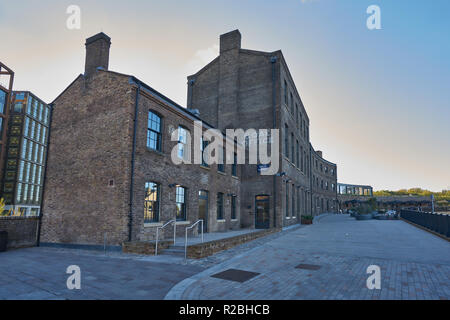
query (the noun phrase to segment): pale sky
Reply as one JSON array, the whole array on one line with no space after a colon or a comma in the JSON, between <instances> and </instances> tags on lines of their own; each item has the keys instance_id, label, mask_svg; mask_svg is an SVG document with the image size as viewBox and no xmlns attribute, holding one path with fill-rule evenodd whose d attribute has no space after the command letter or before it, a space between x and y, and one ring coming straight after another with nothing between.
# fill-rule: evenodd
<instances>
[{"instance_id":1,"label":"pale sky","mask_svg":"<svg viewBox=\"0 0 450 320\"><path fill-rule=\"evenodd\" d=\"M186 105L186 78L217 56L219 35L235 29L241 31L243 48L266 51L282 50L310 119L311 142L316 150L322 150L326 160L338 163L338 182L371 185L377 190L419 187L437 191L450 187L450 9L450 0L421 1L393 0L288 0L274 1L252 0L176 0L155 1L143 0L115 1L52 1L48 0L32 1L0 1L0 60L15 71L15 90L30 90L49 103L84 70L85 49L84 40L102 30L112 38L110 70L132 74L182 105ZM367 30L367 6L380 5L382 30ZM81 30L69 30L66 26L68 5L78 5L81 9Z\"/></svg>"}]
</instances>

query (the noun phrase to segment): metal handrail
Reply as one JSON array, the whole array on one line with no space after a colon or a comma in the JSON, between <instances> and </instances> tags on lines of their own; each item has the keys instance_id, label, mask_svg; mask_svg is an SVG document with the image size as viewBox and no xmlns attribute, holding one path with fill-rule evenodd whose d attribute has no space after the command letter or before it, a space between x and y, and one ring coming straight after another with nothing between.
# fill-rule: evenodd
<instances>
[{"instance_id":1,"label":"metal handrail","mask_svg":"<svg viewBox=\"0 0 450 320\"><path fill-rule=\"evenodd\" d=\"M185 229L185 261L187 257L187 243L188 239L187 234L188 236L188 230L191 229L199 223L201 223L201 238L202 243L204 242L203 229L203 223L204 223L203 219L200 219L193 224Z\"/></svg>"},{"instance_id":2,"label":"metal handrail","mask_svg":"<svg viewBox=\"0 0 450 320\"><path fill-rule=\"evenodd\" d=\"M158 253L158 249L159 235L159 231L161 228L161 230L165 228L168 225L172 223L174 223L174 243L175 245L176 237L176 218L165 223L163 226L157 227L156 234L156 238L155 253L155 257Z\"/></svg>"}]
</instances>

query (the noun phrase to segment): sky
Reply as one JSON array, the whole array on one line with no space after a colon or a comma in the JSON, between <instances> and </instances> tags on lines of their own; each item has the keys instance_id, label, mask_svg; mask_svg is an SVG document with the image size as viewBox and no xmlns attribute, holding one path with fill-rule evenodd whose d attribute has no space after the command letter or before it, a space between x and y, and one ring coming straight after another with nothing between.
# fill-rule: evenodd
<instances>
[{"instance_id":1,"label":"sky","mask_svg":"<svg viewBox=\"0 0 450 320\"><path fill-rule=\"evenodd\" d=\"M101 31L112 37L109 70L134 75L180 104L186 105L186 77L194 73L218 55L219 35L235 29L242 33L242 48L265 51L282 50L310 119L311 142L316 150L322 150L324 158L338 165L338 182L371 185L375 190L420 187L435 191L450 188L450 0L421 1L409 0L285 0L274 1L254 0L130 0L126 1L58 0L0 1L0 60L15 71L14 90L30 90L45 101L50 102L80 74L84 72L85 39ZM370 5L379 5L381 14L381 29L368 30L366 22L370 15L366 11ZM81 10L81 29L68 29L66 23L70 15L65 12L70 5L77 5Z\"/></svg>"}]
</instances>

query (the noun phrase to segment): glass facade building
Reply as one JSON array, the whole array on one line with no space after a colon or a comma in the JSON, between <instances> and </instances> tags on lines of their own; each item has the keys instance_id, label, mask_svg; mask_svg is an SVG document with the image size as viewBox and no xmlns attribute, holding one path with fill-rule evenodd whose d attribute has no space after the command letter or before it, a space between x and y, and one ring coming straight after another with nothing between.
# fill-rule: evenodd
<instances>
[{"instance_id":1,"label":"glass facade building","mask_svg":"<svg viewBox=\"0 0 450 320\"><path fill-rule=\"evenodd\" d=\"M8 131L8 142L6 160L5 175L3 185L3 197L7 206L27 216L39 215L39 208L40 208L47 151L48 137L51 107L29 92L13 92Z\"/></svg>"}]
</instances>

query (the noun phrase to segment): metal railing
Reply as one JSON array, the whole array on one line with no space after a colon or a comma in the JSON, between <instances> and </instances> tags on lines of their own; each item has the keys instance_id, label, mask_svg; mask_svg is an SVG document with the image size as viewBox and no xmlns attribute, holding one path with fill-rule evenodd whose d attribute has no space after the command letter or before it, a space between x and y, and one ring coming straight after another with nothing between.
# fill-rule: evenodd
<instances>
[{"instance_id":1,"label":"metal railing","mask_svg":"<svg viewBox=\"0 0 450 320\"><path fill-rule=\"evenodd\" d=\"M165 223L163 226L157 227L156 232L156 240L155 251L155 255L159 254L158 253L159 232L159 230L161 230L163 229L167 226L172 223L174 223L174 230L173 243L175 246L176 238L176 218Z\"/></svg>"},{"instance_id":2,"label":"metal railing","mask_svg":"<svg viewBox=\"0 0 450 320\"><path fill-rule=\"evenodd\" d=\"M400 216L404 219L431 230L447 237L450 237L450 215L440 214L436 214L425 212L409 210L401 210Z\"/></svg>"},{"instance_id":3,"label":"metal railing","mask_svg":"<svg viewBox=\"0 0 450 320\"><path fill-rule=\"evenodd\" d=\"M201 223L201 241L203 244L204 240L203 230L204 230L203 222L204 224L203 219L200 219L190 226L185 229L185 261L187 258L187 250L188 234L188 230L194 228L197 224Z\"/></svg>"}]
</instances>

